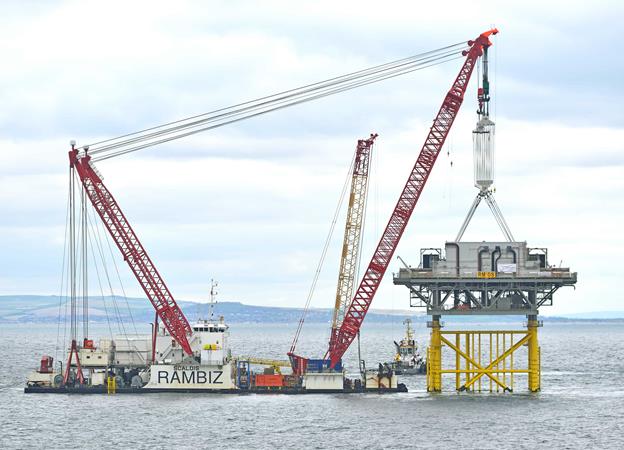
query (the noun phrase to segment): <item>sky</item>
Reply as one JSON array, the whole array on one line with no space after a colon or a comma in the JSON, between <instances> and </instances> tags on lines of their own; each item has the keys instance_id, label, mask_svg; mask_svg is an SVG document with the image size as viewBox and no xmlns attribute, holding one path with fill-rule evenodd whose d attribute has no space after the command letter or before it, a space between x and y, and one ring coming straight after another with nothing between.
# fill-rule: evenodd
<instances>
[{"instance_id":1,"label":"sky","mask_svg":"<svg viewBox=\"0 0 624 450\"><path fill-rule=\"evenodd\" d=\"M624 180L624 91L621 86L624 59L615 44L622 41L624 8L620 2L358 2L118 1L2 2L0 30L0 294L60 294L61 288L67 200L69 140L86 144L470 39L493 26L500 28L491 51L493 118L497 125L496 198L516 239L549 249L550 262L578 272L578 287L559 290L546 314L622 310L621 275ZM362 265L367 263L422 145L428 129L462 62L457 61L99 163L99 169L176 299L206 301L212 278L219 281L220 299L258 305L303 307L358 138L379 133L374 153ZM454 238L473 199L471 132L476 120L476 82L474 77L463 106L395 255L417 266L420 247L440 247ZM342 213L311 305L325 308L333 304L342 235ZM409 297L406 288L392 285L391 274L401 266L394 260L374 301L373 308L408 309ZM500 240L502 236L486 207L479 210L463 240ZM118 257L119 274L127 295L142 296L141 289Z\"/></svg>"}]
</instances>

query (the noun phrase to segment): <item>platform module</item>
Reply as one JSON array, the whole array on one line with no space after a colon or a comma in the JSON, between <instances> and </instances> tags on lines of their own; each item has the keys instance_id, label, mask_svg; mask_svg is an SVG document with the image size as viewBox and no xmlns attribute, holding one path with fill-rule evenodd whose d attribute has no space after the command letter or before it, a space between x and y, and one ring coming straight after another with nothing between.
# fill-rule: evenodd
<instances>
[{"instance_id":1,"label":"platform module","mask_svg":"<svg viewBox=\"0 0 624 450\"><path fill-rule=\"evenodd\" d=\"M444 374L453 375L457 391L513 391L519 375L527 378L528 391L535 392L541 389L541 358L537 331L542 322L537 319L540 307L552 305L554 293L563 286L575 286L578 274L567 268L550 266L547 248L529 248L525 242L447 242L444 249L428 248L422 249L418 268L402 267L394 277L394 284L406 286L410 293L410 307L424 307L431 318L427 325L431 328L431 341L427 353L427 385L430 392L442 392L442 378ZM527 317L526 328L522 330L444 330L441 318L446 316L492 315L523 315ZM443 367L443 348L451 350L451 367Z\"/></svg>"},{"instance_id":2,"label":"platform module","mask_svg":"<svg viewBox=\"0 0 624 450\"><path fill-rule=\"evenodd\" d=\"M421 250L421 260L419 266L401 268L394 278L394 284L408 286L410 293L410 307L425 307L428 315L537 315L540 307L552 305L554 293L563 286L573 286L577 280L577 274L568 268L550 266L548 259L548 250L544 248L529 248L526 242L447 242L444 249L427 248Z\"/></svg>"}]
</instances>

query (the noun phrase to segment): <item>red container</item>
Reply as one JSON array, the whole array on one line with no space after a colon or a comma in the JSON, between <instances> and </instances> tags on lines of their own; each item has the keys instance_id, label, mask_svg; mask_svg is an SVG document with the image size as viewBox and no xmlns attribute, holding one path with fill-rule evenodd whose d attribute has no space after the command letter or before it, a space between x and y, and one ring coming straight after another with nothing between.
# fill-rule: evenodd
<instances>
[{"instance_id":1,"label":"red container","mask_svg":"<svg viewBox=\"0 0 624 450\"><path fill-rule=\"evenodd\" d=\"M265 375L259 374L255 376L255 385L258 387L284 387L284 379L283 375Z\"/></svg>"}]
</instances>

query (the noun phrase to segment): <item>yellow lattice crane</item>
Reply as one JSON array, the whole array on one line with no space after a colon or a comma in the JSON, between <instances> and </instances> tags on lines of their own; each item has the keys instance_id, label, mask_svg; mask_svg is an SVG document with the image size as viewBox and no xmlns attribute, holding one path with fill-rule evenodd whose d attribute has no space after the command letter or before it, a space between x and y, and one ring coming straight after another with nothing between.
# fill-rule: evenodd
<instances>
[{"instance_id":1,"label":"yellow lattice crane","mask_svg":"<svg viewBox=\"0 0 624 450\"><path fill-rule=\"evenodd\" d=\"M360 252L360 248L368 189L370 162L373 144L377 134L371 134L369 138L358 140L353 168L351 185L345 229L335 301L335 305L332 323L331 339L333 340L336 332L340 327L344 318L344 314L352 298Z\"/></svg>"}]
</instances>

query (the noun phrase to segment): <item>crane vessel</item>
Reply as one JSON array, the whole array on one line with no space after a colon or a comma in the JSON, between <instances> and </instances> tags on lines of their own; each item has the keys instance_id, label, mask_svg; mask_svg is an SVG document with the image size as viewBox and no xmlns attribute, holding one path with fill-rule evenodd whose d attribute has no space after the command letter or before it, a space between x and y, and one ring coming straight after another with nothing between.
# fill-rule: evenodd
<instances>
[{"instance_id":1,"label":"crane vessel","mask_svg":"<svg viewBox=\"0 0 624 450\"><path fill-rule=\"evenodd\" d=\"M469 81L478 59L491 44L489 37L499 31L493 29L481 34L475 39L284 92L89 145L78 146L73 141L69 152L68 265L68 300L70 311L70 339L65 364L55 368L53 357L44 355L37 370L29 375L25 393L90 393L209 392L213 393L276 392L286 393L361 392L399 392L407 389L397 381L396 374L388 366L364 373L360 378L348 378L342 364L342 357L358 334L364 319L436 160L462 104ZM214 320L213 315L193 322L187 319L95 165L97 162L291 106L429 67L462 56L464 61L436 116L395 208L357 288L355 288L367 191L370 156L377 134L358 141L353 161L351 187L328 350L323 358L311 359L297 355L296 348L310 298L300 321L286 361L234 356L229 346L229 328L223 317ZM93 340L88 329L88 298L87 253L91 243L87 229L91 219L87 211L89 204L154 308L155 315L152 334ZM82 299L82 340L78 333L78 299ZM267 366L263 373L253 372L253 365ZM281 374L281 368L290 366L292 374ZM211 289L211 302L216 295L214 282Z\"/></svg>"}]
</instances>

